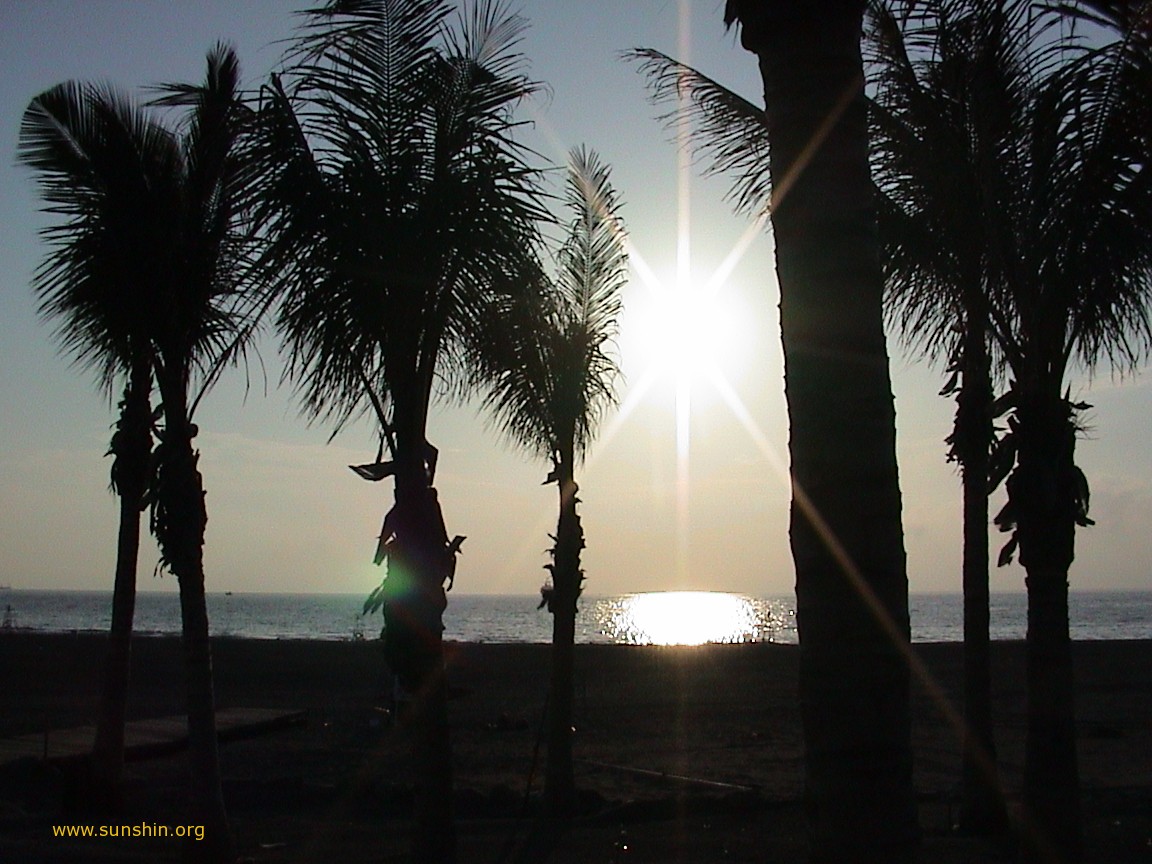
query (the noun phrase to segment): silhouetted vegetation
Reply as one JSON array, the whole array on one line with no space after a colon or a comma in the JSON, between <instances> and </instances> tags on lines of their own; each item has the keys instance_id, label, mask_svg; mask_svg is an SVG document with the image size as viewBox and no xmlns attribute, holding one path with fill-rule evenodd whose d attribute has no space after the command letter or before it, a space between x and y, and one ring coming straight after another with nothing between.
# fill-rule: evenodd
<instances>
[{"instance_id":1,"label":"silhouetted vegetation","mask_svg":"<svg viewBox=\"0 0 1152 864\"><path fill-rule=\"evenodd\" d=\"M1018 549L1029 589L1029 709L1025 796L1041 836L1025 835L1030 860L1049 860L1049 845L1070 861L1080 859L1081 833L1068 615L1068 578L1076 526L1089 526L1087 482L1073 459L1079 412L1088 407L1069 397L1068 368L1077 361L1090 370L1102 362L1122 370L1135 368L1152 334L1147 313L1152 283L1152 186L1148 176L1149 127L1135 119L1147 114L1149 32L1136 16L1094 19L1112 33L1092 40L1064 19L1022 2L943 2L900 6L898 16L878 14L874 34L881 66L876 126L888 267L905 328L953 361L963 380L953 445L974 485L989 475L992 486L1007 476L1008 502L994 520L1010 537L998 560L1007 564ZM990 340L1012 376L1006 396L992 403L986 345ZM978 738L990 737L986 669L977 696L983 716L972 718ZM990 423L1007 410L1007 428L989 457ZM977 768L971 766L967 801L987 811L991 801L974 802ZM988 650L985 616L980 647Z\"/></svg>"},{"instance_id":2,"label":"silhouetted vegetation","mask_svg":"<svg viewBox=\"0 0 1152 864\"><path fill-rule=\"evenodd\" d=\"M442 616L462 537L449 541L435 490L436 450L428 441L427 422L437 380L466 382L464 359L499 297L521 290L522 259L537 245L536 221L541 215L534 171L514 138L516 107L536 89L516 48L524 21L495 2L479 2L451 23L452 4L439 0L380 2L333 3L311 11L285 58L286 68L262 89L254 151L261 180L260 218L266 244L260 268L276 280L277 321L291 378L298 386L306 413L339 427L366 412L373 412L382 440L376 463L363 469L370 479L394 478L396 503L384 520L375 561L387 562L388 574L367 605L384 611L387 661L413 699L413 723L420 731L421 784L416 803L416 859L448 862L456 856L451 809L451 758L442 649Z\"/></svg>"},{"instance_id":3,"label":"silhouetted vegetation","mask_svg":"<svg viewBox=\"0 0 1152 864\"><path fill-rule=\"evenodd\" d=\"M542 603L553 616L552 666L547 728L548 753L545 776L545 807L552 817L571 817L577 808L572 758L573 708L573 652L577 606L585 578L579 562L584 544L574 471L591 445L598 423L614 400L613 383L619 371L609 345L617 332L621 291L628 277L619 197L610 182L609 171L594 154L581 149L571 153L564 203L569 217L567 238L557 257L555 279L536 272L540 292L516 296L490 321L491 333L483 340L478 372L489 388L485 403L513 443L551 462L552 469L544 482L557 484L560 510Z\"/></svg>"},{"instance_id":4,"label":"silhouetted vegetation","mask_svg":"<svg viewBox=\"0 0 1152 864\"><path fill-rule=\"evenodd\" d=\"M120 93L89 84L67 83L36 97L25 112L20 135L19 160L36 171L44 201L63 219L43 233L50 250L32 282L42 316L57 323L57 334L63 348L85 367L97 370L101 387L109 397L123 381L118 418L108 452L113 458L110 487L121 499L108 652L92 762L92 786L97 798L114 800L121 779L141 517L147 491L152 443L150 396L153 378L151 327L147 312L153 299L144 271L153 265L151 227L141 192L148 185L149 159L158 159L151 146L166 134Z\"/></svg>"}]
</instances>

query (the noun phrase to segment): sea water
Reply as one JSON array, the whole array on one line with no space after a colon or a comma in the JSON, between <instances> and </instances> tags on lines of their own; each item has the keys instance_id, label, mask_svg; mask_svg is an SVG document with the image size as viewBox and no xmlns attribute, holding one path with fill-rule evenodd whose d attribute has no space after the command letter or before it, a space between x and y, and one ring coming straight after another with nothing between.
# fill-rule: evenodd
<instances>
[{"instance_id":1,"label":"sea water","mask_svg":"<svg viewBox=\"0 0 1152 864\"><path fill-rule=\"evenodd\" d=\"M581 598L575 639L583 643L659 644L695 644L707 642L796 642L795 602L792 596L753 597L723 592L656 592ZM207 598L211 629L214 635L266 639L348 640L378 637L382 622L380 615L362 615L363 595L355 594L236 593L209 593ZM539 596L518 595L494 596L451 594L445 617L445 638L456 641L545 643L551 641L551 615L539 607ZM0 626L49 632L102 631L110 626L111 592L0 589ZM1070 624L1072 639L1152 639L1152 592L1074 592L1070 599ZM962 640L962 598L957 594L913 594L910 599L910 615L914 642L957 642ZM178 595L166 592L139 592L134 627L138 633L177 634L180 628ZM1017 593L991 595L991 638L998 640L1024 639L1026 624L1026 596Z\"/></svg>"}]
</instances>

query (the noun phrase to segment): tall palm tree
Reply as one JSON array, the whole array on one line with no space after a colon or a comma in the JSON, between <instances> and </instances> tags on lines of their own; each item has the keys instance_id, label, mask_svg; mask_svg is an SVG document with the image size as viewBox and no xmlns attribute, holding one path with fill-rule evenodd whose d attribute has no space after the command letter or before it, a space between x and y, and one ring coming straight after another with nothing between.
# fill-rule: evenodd
<instances>
[{"instance_id":1,"label":"tall palm tree","mask_svg":"<svg viewBox=\"0 0 1152 864\"><path fill-rule=\"evenodd\" d=\"M1000 557L1003 564L1019 549L1028 591L1028 722L1024 793L1034 828L1026 837L1029 858L1046 861L1055 850L1068 861L1080 859L1081 842L1072 667L1068 626L1068 574L1074 555L1075 528L1089 524L1087 483L1074 461L1077 413L1086 406L1070 401L1065 378L1076 360L1089 370L1103 362L1123 370L1132 368L1147 348L1151 333L1146 309L1152 289L1152 187L1148 175L1147 72L1150 60L1146 2L1143 16L1096 21L1112 26L1117 37L1091 47L1064 21L1041 13L1033 2L957 2L920 3L909 34L887 54L894 88L901 91L881 125L892 153L891 200L901 219L920 222L920 237L951 249L952 271L919 272L925 296L951 278L954 291L964 270L979 279L991 331L1012 375L1010 431L1001 449L1008 478L1008 503L994 521L1012 536ZM930 302L913 294L914 314L932 316ZM1074 12L1096 4L1064 4Z\"/></svg>"},{"instance_id":2,"label":"tall palm tree","mask_svg":"<svg viewBox=\"0 0 1152 864\"><path fill-rule=\"evenodd\" d=\"M989 492L1011 468L1011 447L998 446L993 464L994 426L992 318L1001 306L993 303L1001 284L997 278L997 204L1014 181L1010 137L1015 121L1002 94L1019 79L1027 29L1020 22L1025 3L1009 11L984 3L984 20L966 19L957 4L916 4L895 12L888 3L871 4L869 33L875 94L872 102L874 174L878 189L879 219L890 311L907 341L935 359L945 358L951 377L941 394L956 396L957 406L949 455L961 468L963 495L964 702L965 738L960 826L971 833L993 833L1005 827L1006 813L996 774L992 726L989 609ZM940 16L936 43L927 46L920 28L934 13ZM987 44L995 30L1004 44Z\"/></svg>"},{"instance_id":3,"label":"tall palm tree","mask_svg":"<svg viewBox=\"0 0 1152 864\"><path fill-rule=\"evenodd\" d=\"M620 293L627 279L627 261L618 195L610 182L609 170L596 155L581 148L570 153L565 202L570 218L567 238L559 254L556 280L543 285L543 296L519 295L504 313L492 319L493 333L482 345L486 355L478 365L490 388L484 402L511 440L530 452L550 460L552 469L545 483L557 483L560 509L550 566L551 586L543 598L553 617L552 662L547 734L548 745L544 794L547 813L558 818L574 815L576 803L572 756L572 727L575 620L584 577L579 563L585 540L579 514L575 470L590 446L600 419L614 401L613 382L620 370L609 350L621 308Z\"/></svg>"},{"instance_id":4,"label":"tall palm tree","mask_svg":"<svg viewBox=\"0 0 1152 864\"><path fill-rule=\"evenodd\" d=\"M24 116L20 134L19 160L35 170L49 211L64 219L43 231L51 249L32 282L44 317L58 321L58 336L63 346L81 365L96 369L103 389L110 395L119 380L124 381L119 417L108 454L112 455L111 488L121 498L111 623L91 768L92 802L116 800L122 769L141 514L147 486L151 446L151 406L152 372L148 325L146 280L141 277L149 247L141 242L145 204L140 194L157 162L164 158L164 132L122 96L111 89L71 83L57 86L32 100Z\"/></svg>"},{"instance_id":5,"label":"tall palm tree","mask_svg":"<svg viewBox=\"0 0 1152 864\"><path fill-rule=\"evenodd\" d=\"M948 457L962 467L964 528L963 563L966 745L961 826L972 833L993 833L1004 826L1004 803L994 773L989 642L988 505L991 472L1001 482L1011 465L1011 447L1003 444L992 459L993 420L1005 400L993 401L987 303L981 290L984 284L979 269L953 285L957 268L977 266L980 259L959 255L930 232L935 222L908 216L888 196L913 193L903 187L894 155L883 147L883 135L895 135L895 129L873 130L872 162L878 185L878 223L887 298L886 311L909 344L937 359L945 357L950 377L941 394L956 396L958 407ZM707 170L734 179L728 195L740 210L756 217L768 211L772 186L766 161L770 145L765 111L694 68L652 49L637 49L626 54L648 78L654 102L679 106L659 118L670 126L678 121L681 111L688 111L696 122L686 143L708 159ZM972 211L975 185L955 184L954 171L927 177L963 188L953 207L933 216L934 221L951 217L954 226L976 226ZM914 102L935 125L932 130L947 137L941 153L963 139L952 135L935 105ZM875 120L887 109L872 99L869 107ZM875 18L887 13L887 7L876 2L872 13ZM872 33L874 41L893 34ZM924 157L939 152L925 147ZM968 211L958 205L969 201Z\"/></svg>"},{"instance_id":6,"label":"tall palm tree","mask_svg":"<svg viewBox=\"0 0 1152 864\"><path fill-rule=\"evenodd\" d=\"M954 377L945 391L958 391L957 423L950 441L965 478L966 707L971 734L991 754L987 664L981 644L987 645L987 487L1013 470L1021 444L1019 417L1010 418L1011 431L988 453L992 419L1021 400L1021 378L1057 374L1048 387L1052 417L1064 416L1063 457L1071 457L1073 418L1079 408L1060 390L1068 363L1076 356L1088 367L1105 358L1118 368L1132 367L1148 334L1141 300L1147 291L1146 170L1152 126L1146 93L1152 78L1152 37L1146 0L1087 0L1057 4L946 2L896 4L901 14L874 2L871 32L878 89L873 111L883 259L897 321L914 341L950 360ZM1039 638L1049 648L1032 647L1029 796L1055 841L1074 851L1079 843L1071 727L1071 679L1058 632ZM758 207L770 188L756 158L768 147L768 127L755 107L701 75L655 52L637 52L652 77L658 98L686 90L702 123L694 143L710 153L715 169L737 173L734 195L741 207ZM1072 215L1062 192L1089 181L1114 184L1074 228L1097 244L1067 252L1074 230L1052 231L1054 220ZM964 820L976 825L999 817L993 786L968 747ZM1086 523L1087 487L1075 466L1065 463L1064 478L1064 533ZM1064 287L1040 290L1037 274L1046 267L1045 285L1052 286L1056 265L1041 260L1046 254L1053 261L1090 261L1115 270L1078 293L1075 284L1087 270L1063 274ZM1117 36L1089 49L1053 11L1090 21ZM988 381L994 352L1017 380L1011 392L993 402ZM1012 500L996 521L1008 531L1017 527L1017 502L1029 499L1029 484L1016 481L1009 490ZM1066 590L1053 615L1029 616L1041 631L1066 617ZM1000 555L1004 564L1028 540L1017 532Z\"/></svg>"},{"instance_id":7,"label":"tall palm tree","mask_svg":"<svg viewBox=\"0 0 1152 864\"><path fill-rule=\"evenodd\" d=\"M310 11L286 58L286 69L263 90L256 150L262 183L262 222L269 244L261 267L277 278L279 322L292 376L311 415L332 421L337 429L369 410L374 413L383 443L376 463L362 470L370 479L394 478L395 505L385 519L375 560L388 563L387 576L367 606L384 606L386 659L404 687L413 693L419 770L415 819L416 859L447 862L456 856L451 813L451 763L442 644L442 614L460 540L449 542L435 488L436 451L427 440L427 421L436 381L456 382L491 297L513 284L523 256L537 245L535 221L543 213L525 151L515 142L515 107L537 88L524 74L517 46L524 23L497 2L477 2L448 23L452 5L444 0L339 0Z\"/></svg>"},{"instance_id":8,"label":"tall palm tree","mask_svg":"<svg viewBox=\"0 0 1152 864\"><path fill-rule=\"evenodd\" d=\"M724 18L740 25L742 46L757 56L765 93L772 222L776 243L793 491L791 543L796 570L797 614L801 648L800 693L807 750L807 797L813 861L912 860L919 841L911 769L907 582L895 448L895 420L883 325L883 276L879 264L860 44L864 0L812 4L764 0L727 0Z\"/></svg>"},{"instance_id":9,"label":"tall palm tree","mask_svg":"<svg viewBox=\"0 0 1152 864\"><path fill-rule=\"evenodd\" d=\"M199 432L193 418L197 407L226 364L240 358L257 322L243 291L251 245L247 216L253 177L242 142L251 115L241 98L239 63L233 49L219 44L208 56L206 80L200 85L167 85L155 105L187 108L181 133L173 138L175 149L169 170L157 180L159 242L168 241L166 267L156 273L157 316L153 326L155 377L163 408L163 427L157 447L151 521L165 567L178 577L189 735L191 797L195 815L215 839L192 852L204 860L225 861L236 857L221 790L203 555L204 535L207 519L205 492L193 440Z\"/></svg>"},{"instance_id":10,"label":"tall palm tree","mask_svg":"<svg viewBox=\"0 0 1152 864\"><path fill-rule=\"evenodd\" d=\"M1017 265L1006 273L1007 293L1012 304L1013 328L1001 336L1014 379L1015 405L1012 422L1017 461L1008 480L1008 503L994 521L1012 536L1003 558L1018 548L1028 591L1028 721L1025 766L1025 798L1045 838L1074 861L1081 857L1081 839L1072 664L1068 619L1068 584L1077 526L1088 526L1088 484L1074 460L1078 412L1087 406L1070 400L1066 380L1070 365L1077 361L1090 370L1102 362L1121 369L1132 369L1145 353L1152 333L1147 312L1152 293L1152 178L1147 168L1151 151L1147 125L1132 121L1147 116L1147 91L1134 83L1150 56L1148 39L1135 39L1133 31L1148 24L1146 14L1104 49L1065 53L1069 59L1058 68L1032 80L1024 104L1029 164L1007 214ZM1037 861L1045 856L1041 848L1031 853Z\"/></svg>"},{"instance_id":11,"label":"tall palm tree","mask_svg":"<svg viewBox=\"0 0 1152 864\"><path fill-rule=\"evenodd\" d=\"M199 397L192 390L199 380L202 396L227 360L237 358L252 323L235 317L239 271L245 257L240 212L248 179L237 147L245 113L239 99L239 67L234 51L221 45L209 52L206 81L200 86L169 86L158 104L189 107L181 134L149 119L113 90L65 83L36 98L26 114L22 135L22 159L52 176L49 200L73 219L53 232L76 241L54 287L62 305L71 279L81 291L69 301L89 305L104 300L121 309L123 319L112 319L118 329L93 323L74 333L131 333L135 375L150 384L130 387L135 423L152 421L145 399L153 376L162 401L163 427L154 457L155 473L144 467L144 476L151 480L152 528L160 546L163 563L179 581L189 738L192 819L206 828L204 840L188 847L194 858L216 862L234 859L235 853L221 793L202 553L206 514L202 482L192 441L197 431L192 419ZM132 501L138 515L143 493ZM102 145L85 150L83 143L97 141Z\"/></svg>"}]
</instances>

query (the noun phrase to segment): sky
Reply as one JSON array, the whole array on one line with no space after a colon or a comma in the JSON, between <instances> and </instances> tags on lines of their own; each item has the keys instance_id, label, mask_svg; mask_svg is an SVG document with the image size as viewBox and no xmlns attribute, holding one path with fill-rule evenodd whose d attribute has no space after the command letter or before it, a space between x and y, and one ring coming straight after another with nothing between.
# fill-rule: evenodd
<instances>
[{"instance_id":1,"label":"sky","mask_svg":"<svg viewBox=\"0 0 1152 864\"><path fill-rule=\"evenodd\" d=\"M735 591L758 596L791 593L795 578L788 545L787 432L772 237L724 203L724 179L704 177L656 120L640 73L618 57L626 49L650 46L685 60L753 101L762 102L756 62L722 26L722 0L633 0L620 4L579 4L564 0L520 0L515 6L531 23L522 45L532 76L549 87L521 113L540 165L563 165L567 150L582 143L601 153L623 198L632 262L618 344L625 377L617 386L622 407L607 418L578 476L587 546L583 560L589 595L675 589ZM159 81L200 81L206 52L219 39L238 48L246 84L255 86L275 67L302 0L39 0L35 3L0 2L0 455L0 583L17 588L109 590L112 582L118 507L109 490L107 449L114 407L89 373L59 353L51 325L38 318L30 278L46 251L37 233L46 225L31 172L15 162L20 118L31 97L65 79L109 81L130 90ZM384 574L370 562L392 488L357 478L346 466L373 460L377 440L366 421L330 439L331 430L301 417L290 385L281 384L276 340L268 335L249 375L230 371L198 410L200 456L209 513L205 553L208 591L369 592ZM437 481L449 533L466 535L455 588L462 593L535 593L559 507L555 485L542 486L549 467L517 451L470 404L438 405L429 422L429 438L440 450ZM1073 394L1093 405L1077 454L1092 486L1093 527L1078 531L1072 590L1146 590L1152 550L1152 393L1146 373L1117 378L1106 369L1071 381ZM960 482L943 455L955 404L937 395L943 374L890 339L909 578L913 593L960 590ZM155 574L156 550L147 539L141 551L139 584L142 590L176 590L175 578ZM992 572L993 591L1023 592L1023 570L1015 564ZM686 314L675 313L671 297L693 297ZM678 331L685 317L693 323L691 349Z\"/></svg>"}]
</instances>

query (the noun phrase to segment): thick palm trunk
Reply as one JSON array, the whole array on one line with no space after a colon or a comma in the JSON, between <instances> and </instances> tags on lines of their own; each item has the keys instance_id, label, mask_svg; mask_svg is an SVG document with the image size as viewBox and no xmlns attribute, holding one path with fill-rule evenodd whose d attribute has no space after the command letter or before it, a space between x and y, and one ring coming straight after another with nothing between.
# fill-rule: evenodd
<instances>
[{"instance_id":1,"label":"thick palm trunk","mask_svg":"<svg viewBox=\"0 0 1152 864\"><path fill-rule=\"evenodd\" d=\"M1005 828L1005 808L996 770L996 753L992 728L989 590L988 484L993 423L991 414L992 396L984 315L976 308L970 318L965 335L963 370L955 428L954 451L962 467L963 543L962 578L964 630L964 705L965 735L962 778L961 829L972 834L993 834Z\"/></svg>"},{"instance_id":2,"label":"thick palm trunk","mask_svg":"<svg viewBox=\"0 0 1152 864\"><path fill-rule=\"evenodd\" d=\"M553 616L552 662L547 737L548 744L544 794L547 814L558 819L573 816L577 807L573 765L573 741L574 637L578 598L581 591L580 555L584 544L581 524L577 509L577 486L572 477L571 463L567 463L560 470L560 512L557 529L553 569L553 592L549 606Z\"/></svg>"},{"instance_id":3,"label":"thick palm trunk","mask_svg":"<svg viewBox=\"0 0 1152 864\"><path fill-rule=\"evenodd\" d=\"M219 864L236 860L235 847L223 800L214 697L213 676L203 561L203 544L207 517L203 484L192 440L194 432L179 397L183 390L161 390L165 408L165 425L158 468L157 495L160 515L154 527L165 562L178 581L181 607L183 656L189 741L190 813L193 823L205 826L204 839L187 845L188 859Z\"/></svg>"},{"instance_id":4,"label":"thick palm trunk","mask_svg":"<svg viewBox=\"0 0 1152 864\"><path fill-rule=\"evenodd\" d=\"M1056 387L1049 392L1024 395L1017 410L1019 444L1017 468L1009 482L1009 493L1016 510L1021 563L1025 566L1028 601L1027 655L1027 729L1023 794L1027 810L1024 839L1026 861L1076 862L1082 859L1082 834L1078 764L1075 736L1074 681L1068 613L1068 573L1073 560L1079 478L1074 462L1075 433L1070 408Z\"/></svg>"},{"instance_id":5,"label":"thick palm trunk","mask_svg":"<svg viewBox=\"0 0 1152 864\"><path fill-rule=\"evenodd\" d=\"M388 582L392 584L385 602L385 653L390 666L412 698L406 723L412 731L415 778L413 825L413 859L420 864L451 864L457 860L457 843L452 804L453 776L451 741L448 713L448 685L443 652L443 613L447 605L444 585L452 571L454 552L450 550L436 491L430 484L424 460L425 447L423 434L399 434L398 440L394 537L388 561Z\"/></svg>"},{"instance_id":6,"label":"thick palm trunk","mask_svg":"<svg viewBox=\"0 0 1152 864\"><path fill-rule=\"evenodd\" d=\"M111 622L97 727L91 758L91 791L94 804L114 813L119 809L119 788L123 764L124 739L130 672L130 659L136 588L136 576L140 537L141 508L147 486L151 447L150 371L146 363L134 368L123 398L121 415L110 451L114 457L113 482L120 499L120 512Z\"/></svg>"},{"instance_id":7,"label":"thick palm trunk","mask_svg":"<svg viewBox=\"0 0 1152 864\"><path fill-rule=\"evenodd\" d=\"M860 49L862 2L790 3L742 2L743 45L759 56L770 131L773 207L793 482L791 541L796 570L797 613L801 647L800 694L806 749L807 808L812 862L909 862L919 845L911 758L909 674L903 654L909 638L907 590L895 448L894 411L882 321L882 289L867 150L867 134Z\"/></svg>"}]
</instances>

